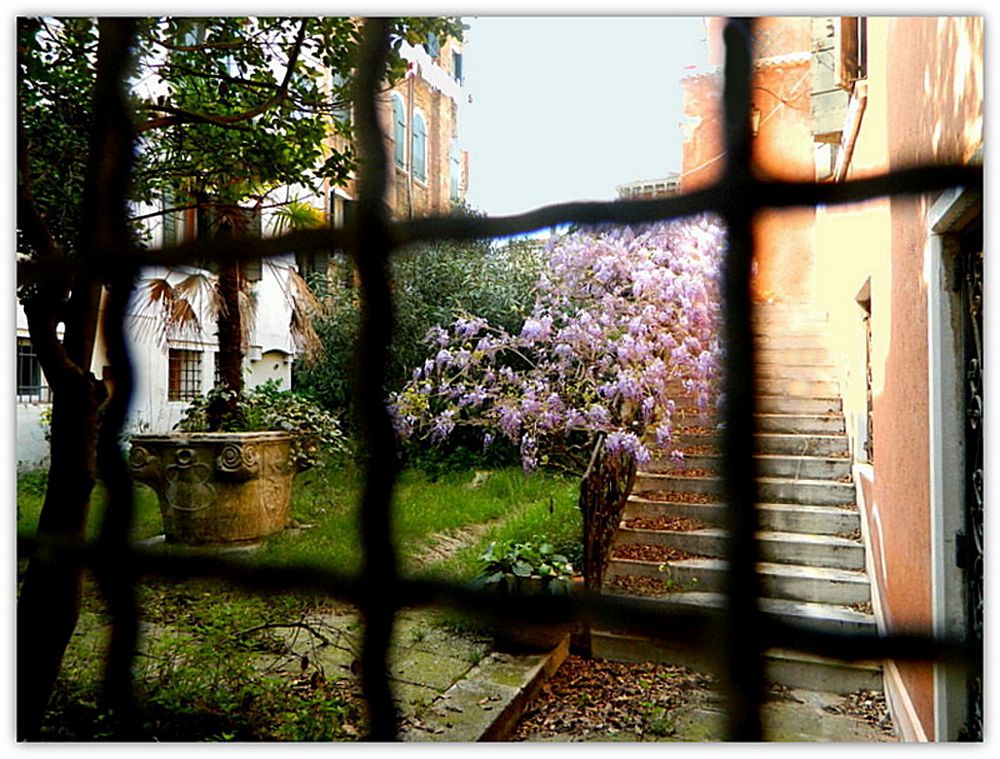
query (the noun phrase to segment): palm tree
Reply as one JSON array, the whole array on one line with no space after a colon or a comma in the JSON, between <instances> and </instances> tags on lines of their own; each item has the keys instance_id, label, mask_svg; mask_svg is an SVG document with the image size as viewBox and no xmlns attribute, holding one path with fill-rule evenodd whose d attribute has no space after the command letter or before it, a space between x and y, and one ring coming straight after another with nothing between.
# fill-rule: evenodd
<instances>
[{"instance_id":1,"label":"palm tree","mask_svg":"<svg viewBox=\"0 0 1000 759\"><path fill-rule=\"evenodd\" d=\"M160 276L144 279L135 310L137 331L155 329L157 342L164 347L174 337L203 337L205 316L216 324L219 344L219 392L214 393L208 411L209 429L218 430L224 426L238 430L243 422L239 401L244 391L243 363L256 320L256 303L245 261L224 261L218 264L216 274L205 268L181 272L170 270ZM261 265L270 268L291 308L289 329L300 351L310 359L318 353L322 344L312 327L312 319L320 304L296 269L280 267L266 260ZM200 218L210 219L202 233L213 239L252 236L252 220L260 208L244 208L237 205L212 204L202 201ZM306 202L294 201L275 209L273 231L278 235L295 230L320 227L324 222L323 213Z\"/></svg>"}]
</instances>

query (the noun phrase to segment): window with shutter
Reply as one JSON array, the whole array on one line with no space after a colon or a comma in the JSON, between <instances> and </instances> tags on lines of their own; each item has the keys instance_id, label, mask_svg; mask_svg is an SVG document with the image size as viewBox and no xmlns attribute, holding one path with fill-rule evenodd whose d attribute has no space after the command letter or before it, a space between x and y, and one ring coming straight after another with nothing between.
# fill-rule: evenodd
<instances>
[{"instance_id":1,"label":"window with shutter","mask_svg":"<svg viewBox=\"0 0 1000 759\"><path fill-rule=\"evenodd\" d=\"M440 50L439 42L437 36L434 32L430 32L426 43L424 46L431 58L434 59L438 57Z\"/></svg>"},{"instance_id":2,"label":"window with shutter","mask_svg":"<svg viewBox=\"0 0 1000 759\"><path fill-rule=\"evenodd\" d=\"M451 145L450 166L450 197L452 201L458 201L460 198L460 176L461 168L460 155L457 142L453 140Z\"/></svg>"},{"instance_id":3,"label":"window with shutter","mask_svg":"<svg viewBox=\"0 0 1000 759\"><path fill-rule=\"evenodd\" d=\"M162 236L162 247L169 247L177 244L178 240L177 231L177 219L175 213L168 211L175 206L175 196L172 189L167 188L163 192L162 201L163 213Z\"/></svg>"},{"instance_id":4,"label":"window with shutter","mask_svg":"<svg viewBox=\"0 0 1000 759\"><path fill-rule=\"evenodd\" d=\"M398 167L405 169L406 163L406 152L405 148L407 127L405 106L401 96L397 93L393 93L392 98L393 120L393 135L395 146L395 162Z\"/></svg>"},{"instance_id":5,"label":"window with shutter","mask_svg":"<svg viewBox=\"0 0 1000 759\"><path fill-rule=\"evenodd\" d=\"M427 177L427 134L425 121L422 114L418 113L414 115L413 134L413 171L416 178L422 181L426 181Z\"/></svg>"}]
</instances>

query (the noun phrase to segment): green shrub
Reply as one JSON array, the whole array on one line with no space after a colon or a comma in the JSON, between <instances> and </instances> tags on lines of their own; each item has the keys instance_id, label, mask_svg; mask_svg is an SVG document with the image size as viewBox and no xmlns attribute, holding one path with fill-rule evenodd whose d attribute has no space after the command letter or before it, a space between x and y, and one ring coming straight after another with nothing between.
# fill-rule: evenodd
<instances>
[{"instance_id":1,"label":"green shrub","mask_svg":"<svg viewBox=\"0 0 1000 759\"><path fill-rule=\"evenodd\" d=\"M276 379L244 392L239 400L236 414L231 418L223 420L221 431L243 432L277 430L292 433L292 459L298 471L303 471L319 464L324 455L335 455L347 452L347 441L336 418L313 401L299 394L280 390ZM181 420L175 427L186 432L204 432L209 430L208 410L213 400L231 394L229 390L216 386L206 395L196 399L187 407Z\"/></svg>"},{"instance_id":2,"label":"green shrub","mask_svg":"<svg viewBox=\"0 0 1000 759\"><path fill-rule=\"evenodd\" d=\"M427 357L426 335L431 328L452 323L461 314L478 316L511 331L519 331L534 301L534 290L543 260L539 245L520 241L500 245L486 241L454 243L445 241L406 248L393 256L391 270L395 299L395 326L386 375L386 393L398 391ZM293 374L295 387L350 423L353 372L360 308L353 265L345 259L335 259L326 278L314 278L310 283L323 305L323 312L312 324L323 346L322 355L313 364L297 361Z\"/></svg>"}]
</instances>

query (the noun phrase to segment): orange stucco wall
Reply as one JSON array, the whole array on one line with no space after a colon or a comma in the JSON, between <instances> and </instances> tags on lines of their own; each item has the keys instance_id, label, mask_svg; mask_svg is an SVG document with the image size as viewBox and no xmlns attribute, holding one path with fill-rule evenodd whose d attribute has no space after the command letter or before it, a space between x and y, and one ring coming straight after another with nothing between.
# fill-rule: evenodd
<instances>
[{"instance_id":1,"label":"orange stucco wall","mask_svg":"<svg viewBox=\"0 0 1000 759\"><path fill-rule=\"evenodd\" d=\"M830 314L832 350L840 370L848 428L859 460L857 434L867 414L865 329L859 295L870 296L874 447L871 486L866 488L874 574L888 627L930 630L932 615L927 286L923 275L929 248L928 212L936 197L882 199L857 205L762 216L757 231L758 252L754 291L758 299L807 301ZM867 100L846 178L856 178L927 161L969 161L983 143L983 19L978 17L873 17L868 19ZM815 169L809 122L809 67L793 53L810 50L809 19L762 19L756 37L758 53L779 57L756 61L753 103L761 112L761 128L754 142L756 169L763 176L812 180ZM685 110L682 191L697 189L718 178L724 167L721 120L721 74L717 69L694 74L683 81ZM930 664L898 664L907 710L925 736L934 740L934 679ZM721 20L708 22L709 61L717 65L722 61ZM796 88L805 73L804 94Z\"/></svg>"},{"instance_id":2,"label":"orange stucco wall","mask_svg":"<svg viewBox=\"0 0 1000 759\"><path fill-rule=\"evenodd\" d=\"M880 551L876 575L887 623L894 627L929 631L932 623L929 452L927 284L923 276L929 236L927 213L935 197L887 199L852 208L821 211L817 223L819 302L831 314L840 362L845 371L845 409L850 420L864 412L864 347L859 308L853 298L868 280L870 284L872 316L874 419L874 478L869 528ZM867 106L848 178L930 161L967 161L982 143L982 20L973 18L871 18L868 22L869 61ZM914 712L927 738L934 739L934 682L930 665L900 663L899 670Z\"/></svg>"}]
</instances>

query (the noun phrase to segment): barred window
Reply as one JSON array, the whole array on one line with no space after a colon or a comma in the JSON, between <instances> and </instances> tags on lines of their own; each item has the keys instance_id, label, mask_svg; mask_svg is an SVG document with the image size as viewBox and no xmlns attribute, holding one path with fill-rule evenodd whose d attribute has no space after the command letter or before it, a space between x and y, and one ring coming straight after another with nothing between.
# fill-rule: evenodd
<instances>
[{"instance_id":1,"label":"barred window","mask_svg":"<svg viewBox=\"0 0 1000 759\"><path fill-rule=\"evenodd\" d=\"M41 369L34 347L29 338L17 338L17 402L42 402L46 403L51 401L50 391Z\"/></svg>"},{"instance_id":2,"label":"barred window","mask_svg":"<svg viewBox=\"0 0 1000 759\"><path fill-rule=\"evenodd\" d=\"M200 395L201 391L202 363L202 351L179 349L169 349L168 401L183 401L192 400Z\"/></svg>"}]
</instances>

